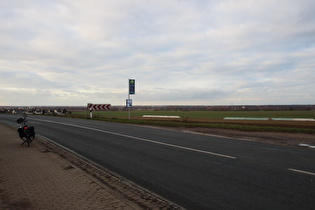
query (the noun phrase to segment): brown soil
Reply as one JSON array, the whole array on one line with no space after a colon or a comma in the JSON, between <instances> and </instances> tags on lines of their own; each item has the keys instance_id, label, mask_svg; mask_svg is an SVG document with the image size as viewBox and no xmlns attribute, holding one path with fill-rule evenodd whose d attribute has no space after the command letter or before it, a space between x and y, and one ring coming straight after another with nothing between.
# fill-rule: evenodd
<instances>
[{"instance_id":1,"label":"brown soil","mask_svg":"<svg viewBox=\"0 0 315 210\"><path fill-rule=\"evenodd\" d=\"M188 132L193 132L202 133L208 135L212 135L228 137L239 140L259 142L272 144L292 146L298 146L301 144L306 144L315 147L315 134L299 133L266 132L244 131L224 129L214 128L203 128L199 127L193 128L173 128L167 127L167 129L171 129L183 131ZM315 129L315 123L312 121L279 121L269 120L265 121L245 120L234 120L212 119L188 119L192 122L214 123L237 124L255 126L264 126L287 127L296 128ZM164 121L169 121L169 119L164 119ZM163 121L163 119L159 119L157 120Z\"/></svg>"},{"instance_id":2,"label":"brown soil","mask_svg":"<svg viewBox=\"0 0 315 210\"><path fill-rule=\"evenodd\" d=\"M203 128L178 128L178 130L189 132L194 132L201 133L209 135L213 135L229 137L239 140L252 141L272 144L292 146L299 146L299 144L307 144L315 147L315 134L295 133L289 133L267 132L252 132L232 130L225 129Z\"/></svg>"}]
</instances>

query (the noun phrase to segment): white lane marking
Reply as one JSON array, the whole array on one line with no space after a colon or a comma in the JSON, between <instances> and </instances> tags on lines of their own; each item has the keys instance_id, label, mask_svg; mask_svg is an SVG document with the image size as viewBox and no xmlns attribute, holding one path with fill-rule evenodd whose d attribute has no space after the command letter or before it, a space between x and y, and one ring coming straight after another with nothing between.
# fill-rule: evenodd
<instances>
[{"instance_id":1,"label":"white lane marking","mask_svg":"<svg viewBox=\"0 0 315 210\"><path fill-rule=\"evenodd\" d=\"M288 170L300 173L311 175L315 176L315 173L310 172L296 169L288 168Z\"/></svg>"},{"instance_id":2,"label":"white lane marking","mask_svg":"<svg viewBox=\"0 0 315 210\"><path fill-rule=\"evenodd\" d=\"M104 133L120 136L134 139L146 142L162 145L185 150L197 152L206 154L211 155L223 157L225 158L236 159L236 157L231 156L218 153L211 152L197 149L190 148L188 147L180 146L172 144L165 143L147 139L133 136L122 134L112 132L104 130L97 129L89 127L71 124L58 122L47 120L43 120L35 119L39 121L47 122L64 125L81 128L87 129Z\"/></svg>"}]
</instances>

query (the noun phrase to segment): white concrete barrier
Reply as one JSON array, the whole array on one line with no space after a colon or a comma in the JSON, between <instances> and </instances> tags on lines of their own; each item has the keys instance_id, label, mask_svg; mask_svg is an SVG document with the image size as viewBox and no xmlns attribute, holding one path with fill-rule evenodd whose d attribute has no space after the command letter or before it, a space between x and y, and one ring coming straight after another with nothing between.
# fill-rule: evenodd
<instances>
[{"instance_id":1,"label":"white concrete barrier","mask_svg":"<svg viewBox=\"0 0 315 210\"><path fill-rule=\"evenodd\" d=\"M269 118L254 118L240 117L225 117L224 120L269 120Z\"/></svg>"},{"instance_id":2,"label":"white concrete barrier","mask_svg":"<svg viewBox=\"0 0 315 210\"><path fill-rule=\"evenodd\" d=\"M143 115L144 118L171 118L178 119L181 117L179 116L169 116L155 115Z\"/></svg>"},{"instance_id":3,"label":"white concrete barrier","mask_svg":"<svg viewBox=\"0 0 315 210\"><path fill-rule=\"evenodd\" d=\"M276 120L291 121L315 121L315 119L307 118L272 118L272 120Z\"/></svg>"},{"instance_id":4,"label":"white concrete barrier","mask_svg":"<svg viewBox=\"0 0 315 210\"><path fill-rule=\"evenodd\" d=\"M315 121L315 119L307 118L255 118L239 117L225 117L224 120L269 120L269 119L277 121Z\"/></svg>"}]
</instances>

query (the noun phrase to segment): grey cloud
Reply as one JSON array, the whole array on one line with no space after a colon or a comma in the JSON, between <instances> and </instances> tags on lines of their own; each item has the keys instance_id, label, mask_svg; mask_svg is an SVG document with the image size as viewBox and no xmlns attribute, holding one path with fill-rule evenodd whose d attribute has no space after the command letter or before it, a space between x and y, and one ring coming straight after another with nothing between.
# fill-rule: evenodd
<instances>
[{"instance_id":1,"label":"grey cloud","mask_svg":"<svg viewBox=\"0 0 315 210\"><path fill-rule=\"evenodd\" d=\"M144 1L140 0L127 2L111 1L61 1L9 1L1 2L0 31L0 54L0 79L3 90L0 95L4 102L19 104L18 98L13 97L18 90L29 89L36 103L84 104L88 101L111 100L111 104L123 104L127 90L127 78L134 77L137 82L137 94L133 97L137 104L146 104L152 102L162 104L182 103L186 104L231 103L231 100L238 100L243 103L304 103L314 101L313 88L315 46L314 48L315 17L314 13L315 5L312 1L252 1ZM292 92L291 98L282 92ZM43 92L32 92L40 88Z\"/></svg>"}]
</instances>

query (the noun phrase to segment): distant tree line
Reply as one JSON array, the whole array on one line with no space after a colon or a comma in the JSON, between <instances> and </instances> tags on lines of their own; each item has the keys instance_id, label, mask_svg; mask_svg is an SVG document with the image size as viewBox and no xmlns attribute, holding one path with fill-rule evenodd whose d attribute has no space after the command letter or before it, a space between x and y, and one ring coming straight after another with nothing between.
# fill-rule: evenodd
<instances>
[{"instance_id":1,"label":"distant tree line","mask_svg":"<svg viewBox=\"0 0 315 210\"><path fill-rule=\"evenodd\" d=\"M70 114L72 113L66 110L68 109L64 108L55 108L57 109L51 108L36 108L14 107L10 107L8 108L0 108L0 113L4 113L21 114L44 114L61 115Z\"/></svg>"}]
</instances>

